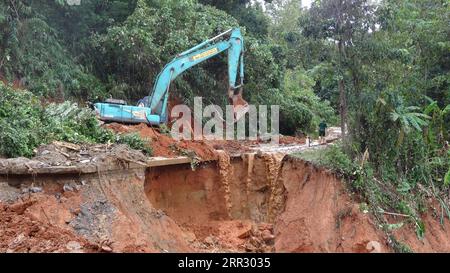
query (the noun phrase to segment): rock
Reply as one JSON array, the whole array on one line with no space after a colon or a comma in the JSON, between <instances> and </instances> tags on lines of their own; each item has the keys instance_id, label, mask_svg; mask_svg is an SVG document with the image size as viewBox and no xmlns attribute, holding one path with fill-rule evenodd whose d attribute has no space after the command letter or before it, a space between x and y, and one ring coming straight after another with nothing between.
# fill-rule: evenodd
<instances>
[{"instance_id":1,"label":"rock","mask_svg":"<svg viewBox=\"0 0 450 273\"><path fill-rule=\"evenodd\" d=\"M266 229L267 230L263 230L261 234L261 238L265 241L264 242L268 243L272 243L274 241L275 237L270 231Z\"/></svg>"},{"instance_id":2,"label":"rock","mask_svg":"<svg viewBox=\"0 0 450 273\"><path fill-rule=\"evenodd\" d=\"M28 190L33 193L42 192L42 187L32 187Z\"/></svg>"},{"instance_id":3,"label":"rock","mask_svg":"<svg viewBox=\"0 0 450 273\"><path fill-rule=\"evenodd\" d=\"M25 240L25 238L26 238L24 233L22 233L20 234L14 238L14 240L7 246L12 249L13 249L18 246L21 242Z\"/></svg>"},{"instance_id":4,"label":"rock","mask_svg":"<svg viewBox=\"0 0 450 273\"><path fill-rule=\"evenodd\" d=\"M159 219L160 218L164 217L166 215L164 211L160 210L157 210L153 212L153 215L157 218Z\"/></svg>"},{"instance_id":5,"label":"rock","mask_svg":"<svg viewBox=\"0 0 450 273\"><path fill-rule=\"evenodd\" d=\"M262 241L258 238L254 236L252 236L249 241L249 242L257 248L258 248L262 245Z\"/></svg>"},{"instance_id":6,"label":"rock","mask_svg":"<svg viewBox=\"0 0 450 273\"><path fill-rule=\"evenodd\" d=\"M259 227L258 227L260 231L267 230L269 230L272 234L273 232L273 224L263 223L259 224Z\"/></svg>"},{"instance_id":7,"label":"rock","mask_svg":"<svg viewBox=\"0 0 450 273\"><path fill-rule=\"evenodd\" d=\"M192 243L196 240L196 236L193 232L187 231L185 233L184 231L184 236L187 242Z\"/></svg>"},{"instance_id":8,"label":"rock","mask_svg":"<svg viewBox=\"0 0 450 273\"><path fill-rule=\"evenodd\" d=\"M246 242L244 246L245 250L245 251L250 252L256 252L257 248L252 244L250 242Z\"/></svg>"},{"instance_id":9,"label":"rock","mask_svg":"<svg viewBox=\"0 0 450 273\"><path fill-rule=\"evenodd\" d=\"M79 207L74 209L71 211L74 215L78 216L76 215L79 215L81 213L81 209Z\"/></svg>"},{"instance_id":10,"label":"rock","mask_svg":"<svg viewBox=\"0 0 450 273\"><path fill-rule=\"evenodd\" d=\"M217 242L216 238L213 236L209 236L205 238L204 243L207 245L211 246L216 244Z\"/></svg>"},{"instance_id":11,"label":"rock","mask_svg":"<svg viewBox=\"0 0 450 273\"><path fill-rule=\"evenodd\" d=\"M260 232L259 228L255 225L252 225L251 230L251 234L254 236L260 237L258 236L260 236Z\"/></svg>"},{"instance_id":12,"label":"rock","mask_svg":"<svg viewBox=\"0 0 450 273\"><path fill-rule=\"evenodd\" d=\"M252 230L250 229L244 232L237 237L240 239L245 239L250 237L252 233Z\"/></svg>"},{"instance_id":13,"label":"rock","mask_svg":"<svg viewBox=\"0 0 450 273\"><path fill-rule=\"evenodd\" d=\"M381 244L379 242L375 241L371 241L367 243L366 248L370 253L381 253Z\"/></svg>"},{"instance_id":14,"label":"rock","mask_svg":"<svg viewBox=\"0 0 450 273\"><path fill-rule=\"evenodd\" d=\"M82 247L79 242L73 241L69 241L66 245L66 247L69 251L74 253L79 252L80 252L80 251Z\"/></svg>"},{"instance_id":15,"label":"rock","mask_svg":"<svg viewBox=\"0 0 450 273\"><path fill-rule=\"evenodd\" d=\"M73 187L67 184L64 184L63 189L64 192L69 192L67 191L72 192L74 190Z\"/></svg>"},{"instance_id":16,"label":"rock","mask_svg":"<svg viewBox=\"0 0 450 273\"><path fill-rule=\"evenodd\" d=\"M112 248L106 245L104 245L100 248L104 251L107 252L111 252L114 250Z\"/></svg>"}]
</instances>

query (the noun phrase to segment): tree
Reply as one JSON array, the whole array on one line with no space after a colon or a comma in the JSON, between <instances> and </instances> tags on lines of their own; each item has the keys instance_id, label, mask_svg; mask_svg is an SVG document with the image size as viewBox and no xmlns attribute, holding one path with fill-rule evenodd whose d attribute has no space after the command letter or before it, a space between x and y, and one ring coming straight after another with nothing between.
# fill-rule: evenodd
<instances>
[{"instance_id":1,"label":"tree","mask_svg":"<svg viewBox=\"0 0 450 273\"><path fill-rule=\"evenodd\" d=\"M304 35L315 38L329 40L335 43L335 47L337 52L335 61L339 95L339 110L341 118L341 128L344 141L346 141L348 102L348 92L346 86L346 79L348 72L354 72L358 67L352 67L353 61L349 52L358 42L358 37L375 30L373 15L374 10L367 0L325 0L314 2L309 10L308 17L306 17L300 22ZM353 87L358 88L354 77ZM356 72L351 75L355 76Z\"/></svg>"},{"instance_id":2,"label":"tree","mask_svg":"<svg viewBox=\"0 0 450 273\"><path fill-rule=\"evenodd\" d=\"M230 15L237 19L240 25L245 27L249 33L256 37L260 38L264 38L267 36L269 29L270 21L268 17L264 11L262 5L265 3L271 2L271 0L258 1L246 0L199 0L200 3L207 5L213 6L226 12Z\"/></svg>"}]
</instances>

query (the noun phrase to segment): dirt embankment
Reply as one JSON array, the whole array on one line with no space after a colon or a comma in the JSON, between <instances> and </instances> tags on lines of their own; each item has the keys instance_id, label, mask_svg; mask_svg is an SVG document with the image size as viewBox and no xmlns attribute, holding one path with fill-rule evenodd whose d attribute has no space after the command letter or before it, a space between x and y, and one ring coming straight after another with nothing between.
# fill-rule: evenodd
<instances>
[{"instance_id":1,"label":"dirt embankment","mask_svg":"<svg viewBox=\"0 0 450 273\"><path fill-rule=\"evenodd\" d=\"M107 128L119 133L130 133L134 132L139 134L143 139L147 139L152 147L154 156L169 157L174 157L182 155L185 156L191 156L190 153L194 156L196 156L204 160L217 160L217 155L214 148L210 145L203 141L176 141L170 137L169 133L161 133L156 129L145 124L134 125L128 125L128 126L116 123L106 124Z\"/></svg>"},{"instance_id":2,"label":"dirt embankment","mask_svg":"<svg viewBox=\"0 0 450 273\"><path fill-rule=\"evenodd\" d=\"M329 171L316 167L309 163L296 158L273 154L251 154L238 158L223 157L222 162L202 165L193 173L188 165L183 168L172 166L152 170L146 177L146 194L153 205L164 211L182 227L189 235L191 245L196 251L313 252L394 252L392 242L373 218L347 189L344 182ZM404 226L394 231L396 240L407 245L415 252L449 252L450 221L444 218L444 226L440 225L438 214L428 213L422 216L427 230L424 239L420 241L416 235L414 223L405 222ZM390 223L396 223L406 220L400 217L388 219Z\"/></svg>"},{"instance_id":3,"label":"dirt embankment","mask_svg":"<svg viewBox=\"0 0 450 273\"><path fill-rule=\"evenodd\" d=\"M450 252L450 222L447 216L440 206L439 203L430 199L428 203L429 210L421 216L421 220L423 221L425 228L424 238L420 239L416 236L416 227L413 221L408 221L403 217L395 217L391 216L387 217L387 221L392 224L405 223L402 227L393 231L393 234L398 241L401 242L410 248L414 252ZM443 221L441 225L441 215Z\"/></svg>"},{"instance_id":4,"label":"dirt embankment","mask_svg":"<svg viewBox=\"0 0 450 273\"><path fill-rule=\"evenodd\" d=\"M361 212L358 205L352 201L341 180L331 173L317 168L310 164L297 159L289 158L283 162L280 178L285 188L286 201L284 211L275 219L275 250L282 252L363 252L378 251L389 252L390 250L385 244L384 234L377 229L374 222L369 215ZM372 249L371 245L377 245L376 249Z\"/></svg>"},{"instance_id":5,"label":"dirt embankment","mask_svg":"<svg viewBox=\"0 0 450 273\"><path fill-rule=\"evenodd\" d=\"M392 242L388 237L379 227L379 225L350 192L346 188L344 182L329 171L314 166L309 163L288 156L284 161L281 169L279 179L284 184L286 200L284 209L274 221L275 237L275 251L284 252L395 252ZM387 222L393 224L404 223L401 227L394 230L392 234L397 241L405 245L413 252L450 252L450 222L447 218L443 218L443 224L440 223L442 210L438 203L429 198L428 212L420 216L425 226L425 234L423 239L419 239L416 233L415 223L403 217L386 215Z\"/></svg>"},{"instance_id":6,"label":"dirt embankment","mask_svg":"<svg viewBox=\"0 0 450 273\"><path fill-rule=\"evenodd\" d=\"M193 172L189 166L169 166L148 170L145 189L150 202L156 207L164 211L191 235L191 245L198 251L230 251L271 252L273 245L273 225L267 222L271 196L271 182L267 177L268 168L264 158L258 157L250 159L245 155L243 159L230 157L224 152L219 152L221 159L217 162L206 163L202 164Z\"/></svg>"},{"instance_id":7,"label":"dirt embankment","mask_svg":"<svg viewBox=\"0 0 450 273\"><path fill-rule=\"evenodd\" d=\"M56 237L60 234L66 234L68 239L61 238L61 245L69 240L79 242L78 251L85 252L91 249L84 247L86 241L99 247L100 251L129 252L177 252L190 250L181 230L176 223L163 212L154 208L149 202L143 191L145 173L145 169L137 170L101 173L79 177L71 176L60 176L40 177L27 179L22 177L8 177L9 185L19 185L19 192L16 187L2 185L2 191L7 190L16 195L16 201L12 198L3 201L15 204L25 199L28 205L23 209L23 215L42 226L52 227L48 232L54 232ZM22 215L16 215L8 224L9 231L15 230L15 233L8 233L9 239L3 240L9 249L17 241L26 241L28 245L40 245L42 236L37 238L33 235L22 237ZM11 248L14 250L26 252L31 251L63 251L58 243L57 248ZM6 206L5 212L9 212L9 206ZM0 181L3 185L7 181Z\"/></svg>"}]
</instances>

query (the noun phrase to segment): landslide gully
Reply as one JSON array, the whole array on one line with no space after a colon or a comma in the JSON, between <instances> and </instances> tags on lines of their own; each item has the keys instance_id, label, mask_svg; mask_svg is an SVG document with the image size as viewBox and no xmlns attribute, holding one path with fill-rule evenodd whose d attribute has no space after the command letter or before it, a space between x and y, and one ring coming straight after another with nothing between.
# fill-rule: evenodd
<instances>
[{"instance_id":1,"label":"landslide gully","mask_svg":"<svg viewBox=\"0 0 450 273\"><path fill-rule=\"evenodd\" d=\"M224 153L220 153L220 161L203 165L194 172L187 166L181 169L177 166L169 166L148 171L145 183L145 191L150 201L155 207L164 211L184 229L191 233L191 245L198 251L240 251L263 252L384 252L391 251L382 243L386 241L369 216L359 211L358 205L351 200L341 181L329 172L315 168L310 164L298 159L277 154L245 155L241 158L230 158ZM207 244L194 244L198 240Z\"/></svg>"}]
</instances>

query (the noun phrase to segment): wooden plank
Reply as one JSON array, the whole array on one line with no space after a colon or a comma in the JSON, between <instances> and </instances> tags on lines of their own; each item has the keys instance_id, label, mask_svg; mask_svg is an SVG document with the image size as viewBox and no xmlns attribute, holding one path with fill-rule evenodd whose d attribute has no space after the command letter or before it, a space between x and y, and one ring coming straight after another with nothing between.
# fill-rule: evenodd
<instances>
[{"instance_id":1,"label":"wooden plank","mask_svg":"<svg viewBox=\"0 0 450 273\"><path fill-rule=\"evenodd\" d=\"M191 159L188 157L167 158L162 157L154 157L147 161L147 166L150 167L154 167L171 165L188 164L192 163L191 162Z\"/></svg>"}]
</instances>

